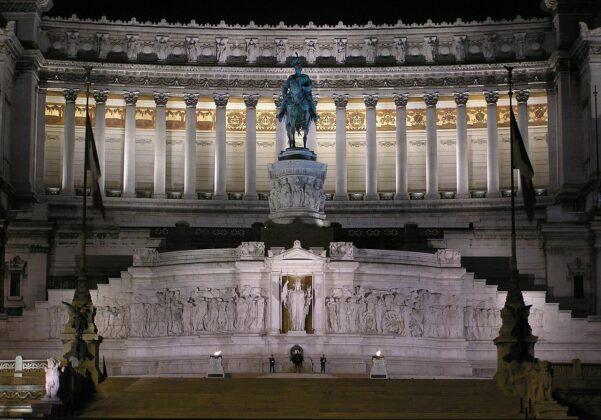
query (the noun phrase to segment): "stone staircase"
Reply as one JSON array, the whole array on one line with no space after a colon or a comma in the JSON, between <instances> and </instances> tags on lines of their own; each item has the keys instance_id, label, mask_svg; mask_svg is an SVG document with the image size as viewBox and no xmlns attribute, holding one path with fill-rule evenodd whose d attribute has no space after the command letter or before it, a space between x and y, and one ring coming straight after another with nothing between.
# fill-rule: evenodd
<instances>
[{"instance_id":1,"label":"stone staircase","mask_svg":"<svg viewBox=\"0 0 601 420\"><path fill-rule=\"evenodd\" d=\"M108 379L100 385L95 399L82 414L82 418L241 418L249 419L268 418L291 419L295 418L366 419L525 419L524 413L520 413L520 399L502 395L492 380L412 379L384 380L373 380L362 378L331 378L327 379L307 378L233 378L217 379L195 378L145 378L117 377Z\"/></svg>"}]
</instances>

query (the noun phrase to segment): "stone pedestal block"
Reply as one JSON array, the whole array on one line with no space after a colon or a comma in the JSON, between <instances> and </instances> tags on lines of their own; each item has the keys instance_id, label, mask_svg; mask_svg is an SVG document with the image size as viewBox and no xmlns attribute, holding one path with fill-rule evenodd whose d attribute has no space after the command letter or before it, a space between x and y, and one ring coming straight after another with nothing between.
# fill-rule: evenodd
<instances>
[{"instance_id":1,"label":"stone pedestal block","mask_svg":"<svg viewBox=\"0 0 601 420\"><path fill-rule=\"evenodd\" d=\"M325 196L323 188L327 170L327 165L316 161L314 152L301 148L290 148L280 154L279 161L273 164L267 165L272 187L269 198L270 210L268 225L287 225L299 220L305 224L321 226L326 226L326 217L324 212Z\"/></svg>"},{"instance_id":2,"label":"stone pedestal block","mask_svg":"<svg viewBox=\"0 0 601 420\"><path fill-rule=\"evenodd\" d=\"M207 377L210 378L224 378L224 371L222 365L222 356L217 356L211 355L209 361Z\"/></svg>"},{"instance_id":3,"label":"stone pedestal block","mask_svg":"<svg viewBox=\"0 0 601 420\"><path fill-rule=\"evenodd\" d=\"M370 373L370 379L386 379L388 377L386 368L385 359L382 357L377 357L373 356L372 359L372 367Z\"/></svg>"}]
</instances>

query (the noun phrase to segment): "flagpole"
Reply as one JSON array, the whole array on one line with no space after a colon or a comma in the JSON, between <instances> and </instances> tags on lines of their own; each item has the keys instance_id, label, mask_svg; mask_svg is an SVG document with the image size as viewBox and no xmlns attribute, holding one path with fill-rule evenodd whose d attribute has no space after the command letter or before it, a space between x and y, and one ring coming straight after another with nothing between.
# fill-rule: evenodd
<instances>
[{"instance_id":1,"label":"flagpole","mask_svg":"<svg viewBox=\"0 0 601 420\"><path fill-rule=\"evenodd\" d=\"M593 93L594 97L595 122L595 129L596 151L596 177L598 180L600 175L599 168L599 126L599 122L597 104L597 87L595 84Z\"/></svg>"},{"instance_id":2,"label":"flagpole","mask_svg":"<svg viewBox=\"0 0 601 420\"><path fill-rule=\"evenodd\" d=\"M511 241L510 282L513 283L512 286L519 286L519 280L517 264L516 228L515 227L515 192L514 169L515 162L514 161L513 140L510 140L510 171L511 193ZM512 78L512 72L515 67L505 66L505 68L508 72L508 83L509 91L508 89L510 115L512 111L512 98L513 94L512 87L513 83ZM510 120L510 139L514 138L515 133L512 132L514 128Z\"/></svg>"},{"instance_id":3,"label":"flagpole","mask_svg":"<svg viewBox=\"0 0 601 420\"><path fill-rule=\"evenodd\" d=\"M88 141L88 135L84 135L84 159L83 190L82 224L80 250L80 264L74 300L81 304L84 304L91 301L88 282L87 283L86 256L87 222L87 178L88 166L87 151L89 146ZM86 86L86 122L89 110L90 78L92 66L84 67L85 73L84 77Z\"/></svg>"}]
</instances>

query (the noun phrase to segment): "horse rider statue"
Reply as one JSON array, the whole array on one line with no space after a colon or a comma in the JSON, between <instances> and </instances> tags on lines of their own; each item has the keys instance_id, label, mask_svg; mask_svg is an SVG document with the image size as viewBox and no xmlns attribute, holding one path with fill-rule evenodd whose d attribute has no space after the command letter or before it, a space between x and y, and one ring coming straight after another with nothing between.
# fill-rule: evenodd
<instances>
[{"instance_id":1,"label":"horse rider statue","mask_svg":"<svg viewBox=\"0 0 601 420\"><path fill-rule=\"evenodd\" d=\"M307 136L311 122L316 123L318 117L312 93L312 81L306 74L302 74L302 69L300 57L298 55L292 59L292 64L295 70L294 74L289 76L282 88L282 102L277 114L278 121L282 121L285 116L285 125L288 138L289 148L295 148L295 133L299 135L303 129L303 147L306 148Z\"/></svg>"}]
</instances>

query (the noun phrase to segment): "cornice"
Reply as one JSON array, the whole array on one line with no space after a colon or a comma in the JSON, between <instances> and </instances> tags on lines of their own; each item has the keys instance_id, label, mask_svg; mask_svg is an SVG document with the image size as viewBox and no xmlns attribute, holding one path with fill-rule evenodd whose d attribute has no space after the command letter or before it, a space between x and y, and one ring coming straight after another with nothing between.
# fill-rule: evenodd
<instances>
[{"instance_id":1,"label":"cornice","mask_svg":"<svg viewBox=\"0 0 601 420\"><path fill-rule=\"evenodd\" d=\"M493 25L551 25L551 18L537 18L525 19L518 15L513 19L506 19L494 20L489 17L482 21L463 21L460 17L453 22L436 23L428 20L424 23L404 23L401 19L394 24L375 24L370 21L363 25L356 24L348 25L340 21L335 25L315 25L312 21L305 25L286 25L283 21L276 25L257 25L251 20L248 25L234 24L227 24L224 20L217 24L200 24L193 20L188 23L170 23L163 19L158 22L144 21L139 21L134 17L128 21L122 20L108 20L104 15L101 19L78 18L75 14L68 18L62 17L43 17L44 24L55 24L65 25L82 23L87 25L91 24L136 27L153 27L156 31L157 27L174 28L186 28L216 30L222 29L227 30L237 29L244 30L283 30L287 31L294 30L302 31L313 30L369 30L380 29L447 28L483 26L489 27Z\"/></svg>"},{"instance_id":2,"label":"cornice","mask_svg":"<svg viewBox=\"0 0 601 420\"><path fill-rule=\"evenodd\" d=\"M97 88L109 88L113 90L123 87L135 87L140 90L169 89L173 91L188 89L225 89L235 92L250 89L259 91L279 89L291 72L291 68L273 67L195 66L154 65L114 63L89 63L94 66L92 81ZM412 88L418 90L434 87L451 90L458 87L472 87L478 89L484 86L505 85L506 72L500 64L461 64L463 65L433 66L344 67L329 67L309 70L305 72L312 78L314 89L338 91L342 89L349 90ZM88 63L62 60L47 60L41 71L42 79L47 87L83 86L84 80L83 66ZM548 61L515 63L516 67L514 79L515 83L535 87L544 87L553 77Z\"/></svg>"}]
</instances>

